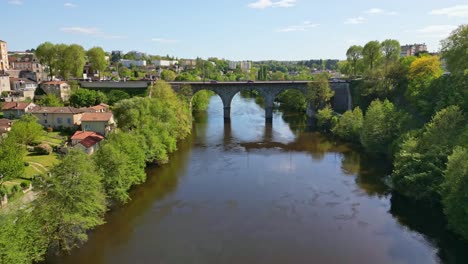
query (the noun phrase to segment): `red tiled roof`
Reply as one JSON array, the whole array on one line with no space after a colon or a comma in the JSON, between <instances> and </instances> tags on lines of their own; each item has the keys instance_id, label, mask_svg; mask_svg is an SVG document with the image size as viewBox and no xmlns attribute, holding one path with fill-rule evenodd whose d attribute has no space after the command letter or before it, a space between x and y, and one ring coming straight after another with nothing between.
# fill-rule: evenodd
<instances>
[{"instance_id":1,"label":"red tiled roof","mask_svg":"<svg viewBox=\"0 0 468 264\"><path fill-rule=\"evenodd\" d=\"M13 121L8 119L0 119L0 134L2 134L8 132L9 129L13 123Z\"/></svg>"},{"instance_id":2,"label":"red tiled roof","mask_svg":"<svg viewBox=\"0 0 468 264\"><path fill-rule=\"evenodd\" d=\"M27 102L7 102L3 105L2 110L24 110L32 104L33 103Z\"/></svg>"},{"instance_id":3,"label":"red tiled roof","mask_svg":"<svg viewBox=\"0 0 468 264\"><path fill-rule=\"evenodd\" d=\"M97 111L103 110L109 108L109 105L102 103L101 104L94 106L93 106L89 108Z\"/></svg>"},{"instance_id":4,"label":"red tiled roof","mask_svg":"<svg viewBox=\"0 0 468 264\"><path fill-rule=\"evenodd\" d=\"M67 84L67 82L63 81L47 81L49 82L44 82L41 84L52 85L63 84Z\"/></svg>"},{"instance_id":5,"label":"red tiled roof","mask_svg":"<svg viewBox=\"0 0 468 264\"><path fill-rule=\"evenodd\" d=\"M71 140L83 140L88 137L90 136L97 135L101 136L101 135L95 132L91 131L76 131L72 137L71 136Z\"/></svg>"},{"instance_id":6,"label":"red tiled roof","mask_svg":"<svg viewBox=\"0 0 468 264\"><path fill-rule=\"evenodd\" d=\"M77 144L79 144L83 145L85 148L89 148L93 146L98 143L104 139L104 137L96 133L94 134L89 136L84 139Z\"/></svg>"},{"instance_id":7,"label":"red tiled roof","mask_svg":"<svg viewBox=\"0 0 468 264\"><path fill-rule=\"evenodd\" d=\"M85 111L82 109L70 107L42 107L38 106L33 108L29 111L32 113L62 113L77 114L82 113Z\"/></svg>"},{"instance_id":8,"label":"red tiled roof","mask_svg":"<svg viewBox=\"0 0 468 264\"><path fill-rule=\"evenodd\" d=\"M84 122L105 122L110 120L113 116L113 114L111 113L84 113L82 116L81 121Z\"/></svg>"}]
</instances>

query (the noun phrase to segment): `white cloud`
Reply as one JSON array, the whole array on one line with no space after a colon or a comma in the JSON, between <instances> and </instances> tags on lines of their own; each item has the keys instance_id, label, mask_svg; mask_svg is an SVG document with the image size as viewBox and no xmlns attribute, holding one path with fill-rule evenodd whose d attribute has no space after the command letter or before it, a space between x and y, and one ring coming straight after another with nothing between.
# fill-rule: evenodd
<instances>
[{"instance_id":1,"label":"white cloud","mask_svg":"<svg viewBox=\"0 0 468 264\"><path fill-rule=\"evenodd\" d=\"M364 13L372 15L397 15L397 12L393 11L389 11L379 8L370 8L372 9L365 10Z\"/></svg>"},{"instance_id":2,"label":"white cloud","mask_svg":"<svg viewBox=\"0 0 468 264\"><path fill-rule=\"evenodd\" d=\"M110 35L105 33L101 31L97 28L89 27L64 27L60 28L60 31L67 33L74 34L78 34L94 36L103 38L112 39L120 39L125 38L124 36L114 35Z\"/></svg>"},{"instance_id":3,"label":"white cloud","mask_svg":"<svg viewBox=\"0 0 468 264\"><path fill-rule=\"evenodd\" d=\"M290 32L303 31L307 31L312 28L319 26L319 24L315 24L310 22L311 21L306 21L299 25L294 25L281 28L276 31L281 32Z\"/></svg>"},{"instance_id":4,"label":"white cloud","mask_svg":"<svg viewBox=\"0 0 468 264\"><path fill-rule=\"evenodd\" d=\"M77 5L72 3L66 3L65 2L64 7L69 8L73 8L77 7Z\"/></svg>"},{"instance_id":5,"label":"white cloud","mask_svg":"<svg viewBox=\"0 0 468 264\"><path fill-rule=\"evenodd\" d=\"M418 32L420 37L431 38L446 38L453 30L457 28L457 26L453 25L432 25L417 30L416 32Z\"/></svg>"},{"instance_id":6,"label":"white cloud","mask_svg":"<svg viewBox=\"0 0 468 264\"><path fill-rule=\"evenodd\" d=\"M23 1L19 0L12 0L7 2L10 4L15 5L22 5L23 3Z\"/></svg>"},{"instance_id":7,"label":"white cloud","mask_svg":"<svg viewBox=\"0 0 468 264\"><path fill-rule=\"evenodd\" d=\"M161 43L166 43L164 44L171 43L176 43L179 41L174 39L158 38L152 38L151 41Z\"/></svg>"},{"instance_id":8,"label":"white cloud","mask_svg":"<svg viewBox=\"0 0 468 264\"><path fill-rule=\"evenodd\" d=\"M282 8L291 7L295 6L296 2L296 0L282 0L278 1L266 0L258 0L258 1L248 4L248 7L255 9L263 9L271 7L280 7Z\"/></svg>"},{"instance_id":9,"label":"white cloud","mask_svg":"<svg viewBox=\"0 0 468 264\"><path fill-rule=\"evenodd\" d=\"M361 24L367 22L367 19L361 16L358 17L350 18L345 21L344 23L347 24Z\"/></svg>"},{"instance_id":10,"label":"white cloud","mask_svg":"<svg viewBox=\"0 0 468 264\"><path fill-rule=\"evenodd\" d=\"M445 15L449 17L468 17L468 5L457 5L451 7L439 9L432 10L429 14L434 15Z\"/></svg>"}]
</instances>

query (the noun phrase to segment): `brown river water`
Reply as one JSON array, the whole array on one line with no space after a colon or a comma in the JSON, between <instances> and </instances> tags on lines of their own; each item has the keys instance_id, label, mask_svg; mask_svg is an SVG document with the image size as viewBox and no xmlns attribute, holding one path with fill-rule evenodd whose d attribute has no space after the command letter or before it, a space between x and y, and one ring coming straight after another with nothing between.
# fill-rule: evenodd
<instances>
[{"instance_id":1,"label":"brown river water","mask_svg":"<svg viewBox=\"0 0 468 264\"><path fill-rule=\"evenodd\" d=\"M208 111L195 115L193 135L179 145L179 150L172 155L170 163L160 167L148 168L148 181L132 190L131 202L108 213L105 224L92 231L87 243L67 256L49 258L48 263L95 264L153 263L157 264L292 263L468 263L468 246L446 230L440 211L426 209L393 194L383 182L391 170L387 162L364 154L355 147L332 140L315 132L304 132L304 117L275 112L272 125L264 125L264 110L252 100L238 95L233 100L231 125L223 122L221 99L212 97Z\"/></svg>"}]
</instances>

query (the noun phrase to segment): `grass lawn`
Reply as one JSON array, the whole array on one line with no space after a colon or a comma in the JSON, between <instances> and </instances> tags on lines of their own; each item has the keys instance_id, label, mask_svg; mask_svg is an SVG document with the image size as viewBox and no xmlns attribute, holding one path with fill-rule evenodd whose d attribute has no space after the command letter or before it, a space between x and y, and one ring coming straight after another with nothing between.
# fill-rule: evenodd
<instances>
[{"instance_id":1,"label":"grass lawn","mask_svg":"<svg viewBox=\"0 0 468 264\"><path fill-rule=\"evenodd\" d=\"M49 155L38 155L34 153L28 153L25 158L25 162L28 162L29 164L30 165L25 168L25 174L26 178L32 178L32 176L45 173L49 170L56 164L60 161L57 154L53 153Z\"/></svg>"},{"instance_id":2,"label":"grass lawn","mask_svg":"<svg viewBox=\"0 0 468 264\"><path fill-rule=\"evenodd\" d=\"M39 140L42 142L49 143L47 144L58 146L56 145L61 145L65 142L66 138L63 136L62 136L60 132L45 132L43 136L41 136Z\"/></svg>"}]
</instances>

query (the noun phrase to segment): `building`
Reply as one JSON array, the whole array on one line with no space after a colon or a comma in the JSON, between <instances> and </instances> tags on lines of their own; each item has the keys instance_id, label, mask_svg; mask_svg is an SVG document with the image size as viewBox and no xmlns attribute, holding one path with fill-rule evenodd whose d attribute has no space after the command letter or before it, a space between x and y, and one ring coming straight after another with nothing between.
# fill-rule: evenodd
<instances>
[{"instance_id":1,"label":"building","mask_svg":"<svg viewBox=\"0 0 468 264\"><path fill-rule=\"evenodd\" d=\"M90 112L101 112L101 113L105 112L109 112L109 105L102 103L100 104L95 106L89 107Z\"/></svg>"},{"instance_id":2,"label":"building","mask_svg":"<svg viewBox=\"0 0 468 264\"><path fill-rule=\"evenodd\" d=\"M112 51L111 52L111 56L120 56L122 57L124 55L122 50L114 50Z\"/></svg>"},{"instance_id":3,"label":"building","mask_svg":"<svg viewBox=\"0 0 468 264\"><path fill-rule=\"evenodd\" d=\"M185 68L195 68L196 64L196 60L192 59L185 59L181 61L181 66Z\"/></svg>"},{"instance_id":4,"label":"building","mask_svg":"<svg viewBox=\"0 0 468 264\"><path fill-rule=\"evenodd\" d=\"M13 123L13 121L9 119L0 119L0 137L4 137L11 129L11 127Z\"/></svg>"},{"instance_id":5,"label":"building","mask_svg":"<svg viewBox=\"0 0 468 264\"><path fill-rule=\"evenodd\" d=\"M229 69L234 70L239 66L242 72L250 72L251 68L251 62L249 61L228 61Z\"/></svg>"},{"instance_id":6,"label":"building","mask_svg":"<svg viewBox=\"0 0 468 264\"><path fill-rule=\"evenodd\" d=\"M0 96L1 94L1 93L10 91L10 79L8 74L4 74L0 72Z\"/></svg>"},{"instance_id":7,"label":"building","mask_svg":"<svg viewBox=\"0 0 468 264\"><path fill-rule=\"evenodd\" d=\"M178 62L179 61L173 60L152 60L151 62L157 67L168 67L175 66Z\"/></svg>"},{"instance_id":8,"label":"building","mask_svg":"<svg viewBox=\"0 0 468 264\"><path fill-rule=\"evenodd\" d=\"M47 72L44 66L39 62L35 56L31 54L29 55L21 55L14 54L16 55L9 56L9 68L8 73L13 77L21 78L25 78L33 80L37 82L41 82L47 80L48 76Z\"/></svg>"},{"instance_id":9,"label":"building","mask_svg":"<svg viewBox=\"0 0 468 264\"><path fill-rule=\"evenodd\" d=\"M77 128L81 123L80 119L83 113L87 111L86 109L77 108L69 107L41 107L37 106L28 111L33 115L38 118L38 123L42 125L47 128L49 127L57 129L66 128Z\"/></svg>"},{"instance_id":10,"label":"building","mask_svg":"<svg viewBox=\"0 0 468 264\"><path fill-rule=\"evenodd\" d=\"M142 52L135 51L131 51L127 53L129 54L133 54L137 60L143 59L142 58L147 56L147 54Z\"/></svg>"},{"instance_id":11,"label":"building","mask_svg":"<svg viewBox=\"0 0 468 264\"><path fill-rule=\"evenodd\" d=\"M414 56L421 52L427 52L427 45L423 43L424 44L417 44L407 45L401 46L401 51L400 56L403 57Z\"/></svg>"},{"instance_id":12,"label":"building","mask_svg":"<svg viewBox=\"0 0 468 264\"><path fill-rule=\"evenodd\" d=\"M107 135L115 126L115 123L112 112L101 112L93 113L87 112L89 113L83 113L81 119L80 119L83 132L84 131L93 131L99 133L103 135Z\"/></svg>"},{"instance_id":13,"label":"building","mask_svg":"<svg viewBox=\"0 0 468 264\"><path fill-rule=\"evenodd\" d=\"M131 60L123 59L119 62L123 64L122 65L128 68L131 68L132 66L139 67L145 67L147 64L148 63L144 60Z\"/></svg>"},{"instance_id":14,"label":"building","mask_svg":"<svg viewBox=\"0 0 468 264\"><path fill-rule=\"evenodd\" d=\"M230 61L228 62L229 68L229 69L234 70L238 67L237 66L239 63L235 61Z\"/></svg>"},{"instance_id":15,"label":"building","mask_svg":"<svg viewBox=\"0 0 468 264\"><path fill-rule=\"evenodd\" d=\"M31 111L36 105L32 103L28 102L5 102L2 108L4 118L14 119L18 119L25 114L31 112Z\"/></svg>"},{"instance_id":16,"label":"building","mask_svg":"<svg viewBox=\"0 0 468 264\"><path fill-rule=\"evenodd\" d=\"M63 101L68 101L70 96L71 90L71 89L68 83L64 81L50 81L48 82L43 82L40 86L41 89L47 94L52 94L56 96L62 100Z\"/></svg>"},{"instance_id":17,"label":"building","mask_svg":"<svg viewBox=\"0 0 468 264\"><path fill-rule=\"evenodd\" d=\"M10 89L13 91L18 91L26 89L36 91L34 90L38 87L37 83L28 79L22 78L18 78L10 77Z\"/></svg>"},{"instance_id":18,"label":"building","mask_svg":"<svg viewBox=\"0 0 468 264\"><path fill-rule=\"evenodd\" d=\"M101 135L97 133L90 131L76 131L74 135L71 138L71 143L74 148L80 149L86 153L90 155L97 151L99 149L99 145L102 140L104 140L104 136Z\"/></svg>"},{"instance_id":19,"label":"building","mask_svg":"<svg viewBox=\"0 0 468 264\"><path fill-rule=\"evenodd\" d=\"M4 41L0 40L0 73L5 73L6 70L9 70L8 51L7 48L7 43Z\"/></svg>"}]
</instances>

